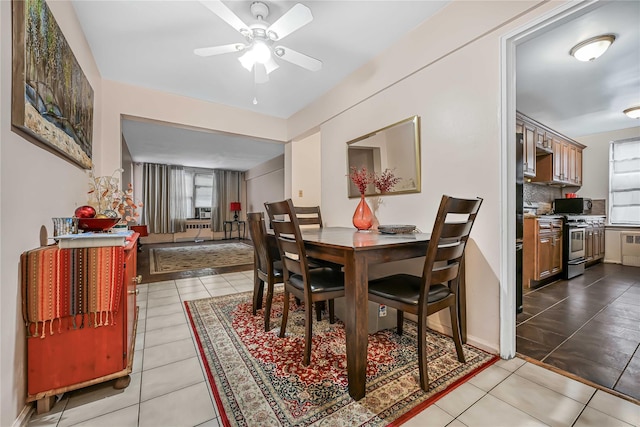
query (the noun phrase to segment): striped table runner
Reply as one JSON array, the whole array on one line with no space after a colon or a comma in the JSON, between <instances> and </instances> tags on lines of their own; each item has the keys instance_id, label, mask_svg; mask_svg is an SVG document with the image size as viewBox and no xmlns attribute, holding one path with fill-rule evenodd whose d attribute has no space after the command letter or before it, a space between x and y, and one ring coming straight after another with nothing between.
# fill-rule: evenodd
<instances>
[{"instance_id":1,"label":"striped table runner","mask_svg":"<svg viewBox=\"0 0 640 427\"><path fill-rule=\"evenodd\" d=\"M23 309L23 316L30 334L44 338L48 323L49 333L54 334L54 321L58 320L58 332L60 332L61 318L71 317L74 327L85 327L85 322L90 326L97 327L114 323L114 315L119 307L124 270L124 247L107 247L63 249L53 245L24 252L21 256ZM77 315L82 316L80 325L76 324Z\"/></svg>"}]
</instances>

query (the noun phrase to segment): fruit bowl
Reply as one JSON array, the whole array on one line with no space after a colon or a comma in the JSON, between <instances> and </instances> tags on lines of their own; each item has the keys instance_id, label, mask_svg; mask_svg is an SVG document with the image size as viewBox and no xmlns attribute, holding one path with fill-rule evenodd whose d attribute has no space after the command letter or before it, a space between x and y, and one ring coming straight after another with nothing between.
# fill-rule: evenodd
<instances>
[{"instance_id":1,"label":"fruit bowl","mask_svg":"<svg viewBox=\"0 0 640 427\"><path fill-rule=\"evenodd\" d=\"M78 229L86 232L90 231L95 232L106 231L110 229L120 221L120 218L78 218Z\"/></svg>"}]
</instances>

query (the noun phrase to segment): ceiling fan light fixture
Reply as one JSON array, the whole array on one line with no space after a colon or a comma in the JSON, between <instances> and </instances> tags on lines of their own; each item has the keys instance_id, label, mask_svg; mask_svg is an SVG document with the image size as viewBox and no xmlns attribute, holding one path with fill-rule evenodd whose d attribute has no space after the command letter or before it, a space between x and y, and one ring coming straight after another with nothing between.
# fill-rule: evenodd
<instances>
[{"instance_id":1,"label":"ceiling fan light fixture","mask_svg":"<svg viewBox=\"0 0 640 427\"><path fill-rule=\"evenodd\" d=\"M255 60L253 53L251 49L249 49L241 56L238 59L242 66L249 71L252 71L254 65L256 61Z\"/></svg>"},{"instance_id":2,"label":"ceiling fan light fixture","mask_svg":"<svg viewBox=\"0 0 640 427\"><path fill-rule=\"evenodd\" d=\"M271 57L271 51L269 47L265 43L261 41L255 41L251 49L255 62L258 62L262 64L266 63Z\"/></svg>"},{"instance_id":3,"label":"ceiling fan light fixture","mask_svg":"<svg viewBox=\"0 0 640 427\"><path fill-rule=\"evenodd\" d=\"M611 34L607 34L594 37L586 40L573 47L570 51L570 55L574 56L577 60L585 62L592 61L604 54L605 52L615 40L615 35Z\"/></svg>"},{"instance_id":4,"label":"ceiling fan light fixture","mask_svg":"<svg viewBox=\"0 0 640 427\"><path fill-rule=\"evenodd\" d=\"M640 106L635 106L637 107L632 107L624 110L623 113L627 115L627 116L631 118L638 119L640 118Z\"/></svg>"}]
</instances>

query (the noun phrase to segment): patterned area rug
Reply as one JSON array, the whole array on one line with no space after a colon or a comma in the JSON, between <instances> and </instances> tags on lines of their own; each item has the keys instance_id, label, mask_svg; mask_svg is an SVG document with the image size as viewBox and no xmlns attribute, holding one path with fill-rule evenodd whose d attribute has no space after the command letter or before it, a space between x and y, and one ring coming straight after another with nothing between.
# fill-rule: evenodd
<instances>
[{"instance_id":1,"label":"patterned area rug","mask_svg":"<svg viewBox=\"0 0 640 427\"><path fill-rule=\"evenodd\" d=\"M394 330L384 330L369 336L366 397L356 402L348 395L344 325L340 321L331 326L326 317L320 322L314 322L311 364L308 368L302 365L304 338L304 309L291 303L295 312L290 314L285 338L278 338L282 309L282 289L276 291L272 312L272 331L264 332L262 309L254 317L251 313L251 292L185 302L224 426L320 426L377 426L398 425L499 359L492 355L467 345L463 346L467 364L458 363L452 339L431 331L428 336L430 389L427 394L420 389L417 365L416 323L406 320L404 336L398 336Z\"/></svg>"},{"instance_id":2,"label":"patterned area rug","mask_svg":"<svg viewBox=\"0 0 640 427\"><path fill-rule=\"evenodd\" d=\"M201 245L150 249L150 274L156 274L195 270L206 268L215 268L241 265L252 264L254 259L254 251L252 246L242 243L227 243L223 244Z\"/></svg>"}]
</instances>

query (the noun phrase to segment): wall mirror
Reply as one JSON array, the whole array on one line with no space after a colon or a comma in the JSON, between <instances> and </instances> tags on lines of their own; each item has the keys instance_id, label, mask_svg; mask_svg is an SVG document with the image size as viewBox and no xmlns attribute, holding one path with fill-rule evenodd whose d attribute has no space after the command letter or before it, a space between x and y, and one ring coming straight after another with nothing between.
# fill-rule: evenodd
<instances>
[{"instance_id":1,"label":"wall mirror","mask_svg":"<svg viewBox=\"0 0 640 427\"><path fill-rule=\"evenodd\" d=\"M379 174L388 169L394 172L394 176L401 178L391 191L384 193L380 193L373 184L369 184L364 196L410 193L416 193L421 191L420 152L420 131L419 116L416 115L368 134L347 142L347 176L351 171L351 167L355 167L359 170L365 167L369 171L373 171ZM349 198L361 197L358 189L348 177L348 194Z\"/></svg>"}]
</instances>

